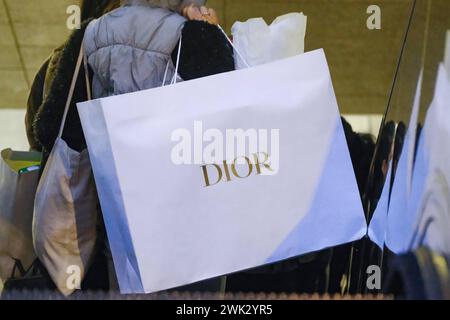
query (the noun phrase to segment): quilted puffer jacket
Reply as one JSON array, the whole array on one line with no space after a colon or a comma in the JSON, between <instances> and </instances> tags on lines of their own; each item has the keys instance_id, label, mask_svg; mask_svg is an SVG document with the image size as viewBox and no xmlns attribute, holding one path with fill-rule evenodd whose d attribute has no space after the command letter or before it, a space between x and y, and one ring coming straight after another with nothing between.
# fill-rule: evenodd
<instances>
[{"instance_id":1,"label":"quilted puffer jacket","mask_svg":"<svg viewBox=\"0 0 450 320\"><path fill-rule=\"evenodd\" d=\"M155 7L145 0L139 1L135 0L90 23L86 30L84 44L89 63L94 73L93 84L93 96L96 98L132 92L161 86L165 73L169 79L174 75L174 67L170 60L171 54L177 45L185 19L180 14L165 8Z\"/></svg>"}]
</instances>

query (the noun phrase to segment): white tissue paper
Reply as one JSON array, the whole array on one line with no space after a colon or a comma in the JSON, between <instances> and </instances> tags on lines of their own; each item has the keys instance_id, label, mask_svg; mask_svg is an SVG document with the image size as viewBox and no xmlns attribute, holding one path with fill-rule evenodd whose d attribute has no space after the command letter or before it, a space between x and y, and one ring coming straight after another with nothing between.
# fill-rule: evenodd
<instances>
[{"instance_id":1,"label":"white tissue paper","mask_svg":"<svg viewBox=\"0 0 450 320\"><path fill-rule=\"evenodd\" d=\"M304 41L306 32L307 18L303 13L290 13L276 18L269 26L263 18L254 18L244 22L236 22L232 28L233 41L239 53L235 52L236 69L242 69L251 66L255 66L298 55L304 53Z\"/></svg>"}]
</instances>

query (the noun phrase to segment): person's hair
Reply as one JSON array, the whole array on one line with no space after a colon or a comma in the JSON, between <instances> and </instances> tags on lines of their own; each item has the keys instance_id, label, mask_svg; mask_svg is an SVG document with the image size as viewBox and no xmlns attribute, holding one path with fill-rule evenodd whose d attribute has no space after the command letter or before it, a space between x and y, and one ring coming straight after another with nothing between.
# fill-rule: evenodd
<instances>
[{"instance_id":1,"label":"person's hair","mask_svg":"<svg viewBox=\"0 0 450 320\"><path fill-rule=\"evenodd\" d=\"M120 4L120 0L82 0L81 9L81 20L84 21L91 18L98 18L103 15L119 7L121 3Z\"/></svg>"}]
</instances>

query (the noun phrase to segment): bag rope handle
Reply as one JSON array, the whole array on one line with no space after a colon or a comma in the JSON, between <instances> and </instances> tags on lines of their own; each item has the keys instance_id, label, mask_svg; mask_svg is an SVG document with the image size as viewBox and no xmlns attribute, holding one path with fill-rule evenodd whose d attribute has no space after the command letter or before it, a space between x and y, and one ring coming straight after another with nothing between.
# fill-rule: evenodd
<instances>
[{"instance_id":1,"label":"bag rope handle","mask_svg":"<svg viewBox=\"0 0 450 320\"><path fill-rule=\"evenodd\" d=\"M71 83L62 119L59 132L57 138L61 138L63 133L68 113L73 96L75 87L83 60L84 59L86 78L86 82L88 99L91 100L91 91L89 83L89 80L87 72L87 61L86 56L84 53L84 47L82 44L80 50L78 57L74 73Z\"/></svg>"},{"instance_id":2,"label":"bag rope handle","mask_svg":"<svg viewBox=\"0 0 450 320\"><path fill-rule=\"evenodd\" d=\"M248 69L250 66L244 58L240 51L234 44L220 25L217 25L218 29L222 32L228 42L234 50L234 51L242 61ZM170 85L176 84L179 66L181 53L182 41L182 33L180 36L178 51L177 54L177 59L175 69L175 73L173 78L170 84L172 84ZM170 62L170 57L168 62L169 63L167 63L162 86L165 86L168 70Z\"/></svg>"},{"instance_id":3,"label":"bag rope handle","mask_svg":"<svg viewBox=\"0 0 450 320\"><path fill-rule=\"evenodd\" d=\"M240 51L239 50L234 44L232 40L229 38L227 34L224 30L220 25L217 25L217 26L221 32L222 32L229 43L237 54L239 58L240 58L247 68L250 68L250 66L244 58Z\"/></svg>"}]
</instances>

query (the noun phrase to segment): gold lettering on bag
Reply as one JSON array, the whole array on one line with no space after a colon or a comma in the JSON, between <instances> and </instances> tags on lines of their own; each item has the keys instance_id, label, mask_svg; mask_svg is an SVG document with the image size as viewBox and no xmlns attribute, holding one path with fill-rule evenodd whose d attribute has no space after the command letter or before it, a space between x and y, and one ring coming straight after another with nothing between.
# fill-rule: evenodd
<instances>
[{"instance_id":1,"label":"gold lettering on bag","mask_svg":"<svg viewBox=\"0 0 450 320\"><path fill-rule=\"evenodd\" d=\"M218 178L216 182L212 184L210 182L208 173L207 168L208 165L206 165L202 166L204 178L206 185L206 187L212 186L217 184L221 181L222 177L222 171L219 165L215 164L210 165L208 166L214 166L217 170L218 174ZM229 176L229 174L226 175Z\"/></svg>"},{"instance_id":2,"label":"gold lettering on bag","mask_svg":"<svg viewBox=\"0 0 450 320\"><path fill-rule=\"evenodd\" d=\"M261 153L257 153L253 154L254 160L255 160L255 164L257 171L258 174L261 174L261 164L267 169L272 172L275 171L271 168L269 163L268 162L270 159L270 157L268 153L264 152L259 152ZM264 161L261 163L260 164L259 157L257 156L261 155L259 154L264 155Z\"/></svg>"},{"instance_id":3,"label":"gold lettering on bag","mask_svg":"<svg viewBox=\"0 0 450 320\"><path fill-rule=\"evenodd\" d=\"M236 158L231 166L233 174L238 178L245 179L243 178L248 178L251 174L253 170L253 166L251 163L249 158L247 157L241 157L245 160L249 170L248 174L245 176L240 176L236 168L237 163L240 158Z\"/></svg>"},{"instance_id":4,"label":"gold lettering on bag","mask_svg":"<svg viewBox=\"0 0 450 320\"><path fill-rule=\"evenodd\" d=\"M216 185L225 180L225 182L229 182L233 180L233 177L239 179L245 179L250 177L254 171L253 168L255 168L256 175L261 175L263 172L262 168L265 168L266 170L273 171L271 167L269 162L270 158L269 154L265 152L260 152L252 155L253 163L250 157L246 157L246 156L235 158L232 164L230 165L225 161L223 161L222 165L214 164L209 164L201 166L202 171L205 184L205 187L211 187ZM245 160L244 165L248 170L247 174L239 173L237 167L238 163L241 159ZM217 174L216 181L212 183L210 177L211 172L207 169L215 170ZM262 162L260 159L260 154L264 157Z\"/></svg>"}]
</instances>

